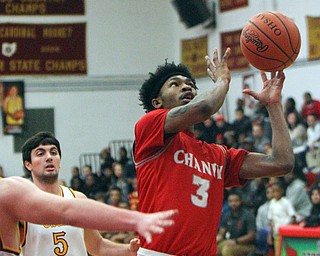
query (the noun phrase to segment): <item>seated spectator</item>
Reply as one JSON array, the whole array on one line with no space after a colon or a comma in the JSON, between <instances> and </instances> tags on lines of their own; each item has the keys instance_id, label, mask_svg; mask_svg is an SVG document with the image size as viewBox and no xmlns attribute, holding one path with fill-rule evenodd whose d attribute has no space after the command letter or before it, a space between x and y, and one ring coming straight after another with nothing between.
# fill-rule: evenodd
<instances>
[{"instance_id":1,"label":"seated spectator","mask_svg":"<svg viewBox=\"0 0 320 256\"><path fill-rule=\"evenodd\" d=\"M122 166L123 168L126 165L129 160L127 149L124 147L120 147L119 152L119 157L118 161Z\"/></svg>"},{"instance_id":2,"label":"seated spectator","mask_svg":"<svg viewBox=\"0 0 320 256\"><path fill-rule=\"evenodd\" d=\"M131 182L131 191L128 196L128 200L129 206L131 210L138 210L138 204L139 200L138 199L137 182L137 178L133 178Z\"/></svg>"},{"instance_id":3,"label":"seated spectator","mask_svg":"<svg viewBox=\"0 0 320 256\"><path fill-rule=\"evenodd\" d=\"M72 177L70 182L70 186L73 190L83 192L83 188L84 184L83 180L78 176L73 176L75 177Z\"/></svg>"},{"instance_id":4,"label":"seated spectator","mask_svg":"<svg viewBox=\"0 0 320 256\"><path fill-rule=\"evenodd\" d=\"M309 114L307 117L307 126L308 124L307 133L307 139L308 149L306 153L306 161L309 169L316 169L320 168L320 121L317 120L315 114Z\"/></svg>"},{"instance_id":5,"label":"seated spectator","mask_svg":"<svg viewBox=\"0 0 320 256\"><path fill-rule=\"evenodd\" d=\"M106 203L113 206L118 207L119 203L123 200L121 200L121 195L122 193L120 188L115 186L111 186L113 187L110 187L108 193L107 191Z\"/></svg>"},{"instance_id":6,"label":"seated spectator","mask_svg":"<svg viewBox=\"0 0 320 256\"><path fill-rule=\"evenodd\" d=\"M311 210L309 214L300 224L301 226L306 227L316 227L320 226L320 188L317 184L316 186L311 187L310 191L310 195L312 204L312 206Z\"/></svg>"},{"instance_id":7,"label":"seated spectator","mask_svg":"<svg viewBox=\"0 0 320 256\"><path fill-rule=\"evenodd\" d=\"M96 177L97 179L97 174L93 172L92 167L91 165L87 164L83 166L81 171L81 175L80 176L83 180L85 183L86 178L88 175L92 175Z\"/></svg>"},{"instance_id":8,"label":"seated spectator","mask_svg":"<svg viewBox=\"0 0 320 256\"><path fill-rule=\"evenodd\" d=\"M122 163L116 162L113 165L113 171L115 178L115 182L114 184L115 186L120 188L121 190L121 194L123 202L128 200L128 195L130 191L130 184L129 184L127 179L124 176Z\"/></svg>"},{"instance_id":9,"label":"seated spectator","mask_svg":"<svg viewBox=\"0 0 320 256\"><path fill-rule=\"evenodd\" d=\"M285 193L286 197L291 203L295 210L296 214L296 221L299 222L307 216L310 212L312 205L309 196L307 192L307 185L305 176L302 169L303 167L296 157L295 165L293 171L284 176L284 180L286 183L286 188Z\"/></svg>"},{"instance_id":10,"label":"seated spectator","mask_svg":"<svg viewBox=\"0 0 320 256\"><path fill-rule=\"evenodd\" d=\"M215 129L216 127L216 126L212 116L210 118L203 122L195 125L194 129L195 129L196 138L200 140L204 141L208 143L213 143L215 139L216 133Z\"/></svg>"},{"instance_id":11,"label":"seated spectator","mask_svg":"<svg viewBox=\"0 0 320 256\"><path fill-rule=\"evenodd\" d=\"M259 124L253 124L252 129L252 136L254 148L255 148L257 152L262 153L264 152L264 145L268 143L271 143L270 139L265 135L263 127Z\"/></svg>"},{"instance_id":12,"label":"seated spectator","mask_svg":"<svg viewBox=\"0 0 320 256\"><path fill-rule=\"evenodd\" d=\"M107 192L111 186L113 186L115 183L116 179L114 175L112 167L105 167L100 171L101 175L99 177L98 183L99 189L100 191Z\"/></svg>"},{"instance_id":13,"label":"seated spectator","mask_svg":"<svg viewBox=\"0 0 320 256\"><path fill-rule=\"evenodd\" d=\"M228 197L228 203L230 208L230 212L226 213L223 218L217 237L218 248L218 252L217 256L245 256L254 249L254 242L256 234L255 216L248 210L244 207L242 207L241 197L240 194L230 190Z\"/></svg>"},{"instance_id":14,"label":"seated spectator","mask_svg":"<svg viewBox=\"0 0 320 256\"><path fill-rule=\"evenodd\" d=\"M270 202L268 214L269 225L270 227L270 232L268 236L268 244L274 246L274 252L277 253L280 241L279 231L279 227L284 225L296 223L295 216L296 213L291 203L284 195L284 189L282 184L276 182L272 184L272 191L273 197ZM276 254L276 256L280 256L278 255Z\"/></svg>"},{"instance_id":15,"label":"seated spectator","mask_svg":"<svg viewBox=\"0 0 320 256\"><path fill-rule=\"evenodd\" d=\"M256 223L257 231L255 243L256 247L253 252L252 252L247 256L258 256L267 255L271 248L267 241L268 241L269 231L270 233L270 228L268 220L268 214L270 202L273 197L272 191L272 187L268 186L265 193L266 195L267 200L264 204L259 207L257 212L256 219Z\"/></svg>"},{"instance_id":16,"label":"seated spectator","mask_svg":"<svg viewBox=\"0 0 320 256\"><path fill-rule=\"evenodd\" d=\"M107 148L103 148L100 153L101 164L100 167L101 170L107 168L112 168L112 166L115 161L115 160L111 155L111 151L110 147L105 147Z\"/></svg>"},{"instance_id":17,"label":"seated spectator","mask_svg":"<svg viewBox=\"0 0 320 256\"><path fill-rule=\"evenodd\" d=\"M292 113L297 117L297 121L302 124L303 120L299 112L296 107L296 102L294 98L290 97L288 98L287 98L284 104L284 114L286 119L287 119L288 115Z\"/></svg>"},{"instance_id":18,"label":"seated spectator","mask_svg":"<svg viewBox=\"0 0 320 256\"><path fill-rule=\"evenodd\" d=\"M125 178L129 183L130 185L132 182L136 177L136 171L134 163L132 158L132 154L129 155L131 156L128 161L125 165L123 169L123 174Z\"/></svg>"},{"instance_id":19,"label":"seated spectator","mask_svg":"<svg viewBox=\"0 0 320 256\"><path fill-rule=\"evenodd\" d=\"M85 176L85 181L83 187L83 193L89 198L94 199L97 192L99 192L99 189L97 177L93 174L92 173Z\"/></svg>"},{"instance_id":20,"label":"seated spectator","mask_svg":"<svg viewBox=\"0 0 320 256\"><path fill-rule=\"evenodd\" d=\"M306 120L308 115L313 114L314 114L317 120L320 120L320 101L313 98L310 92L305 92L303 95L304 102L301 108L301 115L304 120Z\"/></svg>"},{"instance_id":21,"label":"seated spectator","mask_svg":"<svg viewBox=\"0 0 320 256\"><path fill-rule=\"evenodd\" d=\"M237 108L235 111L235 120L231 123L233 127L235 134L236 139L238 139L239 135L242 134L246 137L250 135L252 131L251 119L247 116L244 114L244 110L241 108Z\"/></svg>"},{"instance_id":22,"label":"seated spectator","mask_svg":"<svg viewBox=\"0 0 320 256\"><path fill-rule=\"evenodd\" d=\"M230 133L233 134L234 134L233 126L228 122L226 121L224 116L223 115L219 113L214 116L215 126L216 126L215 128L216 138L218 134L219 134L223 135L223 139L225 135Z\"/></svg>"},{"instance_id":23,"label":"seated spectator","mask_svg":"<svg viewBox=\"0 0 320 256\"><path fill-rule=\"evenodd\" d=\"M286 119L287 125L288 125L289 133L292 143L293 149L293 151L295 155L304 166L307 166L306 159L305 154L306 156L307 144L307 129L304 123L300 122L299 115L299 114L295 112L290 112L292 113L289 113Z\"/></svg>"}]
</instances>

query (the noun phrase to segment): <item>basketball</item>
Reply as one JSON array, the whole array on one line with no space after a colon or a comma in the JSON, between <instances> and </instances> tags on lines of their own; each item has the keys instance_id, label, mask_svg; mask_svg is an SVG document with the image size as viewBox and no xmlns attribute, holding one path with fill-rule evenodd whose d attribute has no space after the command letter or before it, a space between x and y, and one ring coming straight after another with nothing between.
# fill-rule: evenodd
<instances>
[{"instance_id":1,"label":"basketball","mask_svg":"<svg viewBox=\"0 0 320 256\"><path fill-rule=\"evenodd\" d=\"M299 30L294 21L283 14L283 13L271 11L259 13L257 15L253 16L243 28L240 37L240 45L242 53L247 59L251 65L260 70L267 72L280 71L290 66L296 59L300 51L301 43L301 39Z\"/></svg>"}]
</instances>

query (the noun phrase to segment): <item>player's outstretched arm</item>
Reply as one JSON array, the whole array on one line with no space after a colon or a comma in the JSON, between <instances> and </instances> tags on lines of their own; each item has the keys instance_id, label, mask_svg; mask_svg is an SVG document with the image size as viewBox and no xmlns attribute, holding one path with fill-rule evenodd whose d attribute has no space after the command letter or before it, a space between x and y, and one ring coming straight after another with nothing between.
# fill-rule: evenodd
<instances>
[{"instance_id":1,"label":"player's outstretched arm","mask_svg":"<svg viewBox=\"0 0 320 256\"><path fill-rule=\"evenodd\" d=\"M240 177L248 179L252 178L261 177L282 176L292 171L294 163L294 156L292 146L292 144L285 119L281 102L281 94L285 79L283 71L276 72L271 72L269 80L265 72L261 72L261 78L264 86L260 92L256 92L250 89L243 90L243 93L248 94L265 106L269 114L272 128L272 152L271 156L257 153L251 153L247 155L241 168Z\"/></svg>"},{"instance_id":2,"label":"player's outstretched arm","mask_svg":"<svg viewBox=\"0 0 320 256\"><path fill-rule=\"evenodd\" d=\"M153 233L163 233L165 228L174 224L172 217L178 212L171 210L149 214L114 207L89 199L67 199L48 193L42 191L29 181L20 177L11 177L0 180L1 187L0 200L4 195L6 199L1 201L3 209L7 209L5 213L10 215L18 220L25 220L37 224L65 224L75 226L100 230L121 231L137 231L145 238L147 242L151 242Z\"/></svg>"}]
</instances>

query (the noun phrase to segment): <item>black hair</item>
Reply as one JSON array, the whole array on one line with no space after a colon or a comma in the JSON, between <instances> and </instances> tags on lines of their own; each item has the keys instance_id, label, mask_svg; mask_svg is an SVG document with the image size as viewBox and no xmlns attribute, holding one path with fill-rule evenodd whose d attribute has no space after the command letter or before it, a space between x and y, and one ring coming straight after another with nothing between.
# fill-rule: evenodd
<instances>
[{"instance_id":1,"label":"black hair","mask_svg":"<svg viewBox=\"0 0 320 256\"><path fill-rule=\"evenodd\" d=\"M31 151L40 145L51 145L51 144L56 146L60 156L61 158L61 150L59 141L57 140L51 132L39 132L31 137L26 141L25 142L22 147L22 158L23 162L26 161L31 162Z\"/></svg>"},{"instance_id":2,"label":"black hair","mask_svg":"<svg viewBox=\"0 0 320 256\"><path fill-rule=\"evenodd\" d=\"M169 63L166 62L164 65L159 65L157 68L155 73L149 73L149 77L142 85L139 91L139 100L141 101L141 105L148 113L156 108L152 104L152 99L157 97L162 87L166 80L175 75L182 75L190 79L196 86L196 82L186 65L180 64L177 65L173 63L175 62ZM195 86L196 90L198 88Z\"/></svg>"}]
</instances>

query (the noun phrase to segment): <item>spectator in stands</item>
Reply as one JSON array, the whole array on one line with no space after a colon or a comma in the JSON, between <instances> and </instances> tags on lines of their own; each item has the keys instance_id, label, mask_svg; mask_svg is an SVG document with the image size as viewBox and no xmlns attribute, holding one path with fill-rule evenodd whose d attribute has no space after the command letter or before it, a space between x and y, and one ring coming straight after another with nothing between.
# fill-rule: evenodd
<instances>
[{"instance_id":1,"label":"spectator in stands","mask_svg":"<svg viewBox=\"0 0 320 256\"><path fill-rule=\"evenodd\" d=\"M253 125L257 124L261 126L262 127L264 132L264 136L265 136L271 140L272 136L272 132L270 120L268 112L265 106L264 106L258 102L256 104L256 108L254 116L251 118L252 124Z\"/></svg>"},{"instance_id":2,"label":"spectator in stands","mask_svg":"<svg viewBox=\"0 0 320 256\"><path fill-rule=\"evenodd\" d=\"M289 114L294 113L297 118L297 122L299 122L299 123L303 121L301 116L299 112L296 107L296 103L294 99L295 98L290 97L288 98L287 98L284 104L284 113L286 120Z\"/></svg>"},{"instance_id":3,"label":"spectator in stands","mask_svg":"<svg viewBox=\"0 0 320 256\"><path fill-rule=\"evenodd\" d=\"M107 191L107 196L106 203L113 206L118 207L119 204L122 200L122 195L121 197L122 192L120 188L115 186L111 186L113 187L110 187L108 193Z\"/></svg>"},{"instance_id":4,"label":"spectator in stands","mask_svg":"<svg viewBox=\"0 0 320 256\"><path fill-rule=\"evenodd\" d=\"M83 187L83 193L89 198L94 199L96 194L96 193L100 192L100 189L97 178L93 173L91 173L85 176L85 181Z\"/></svg>"},{"instance_id":5,"label":"spectator in stands","mask_svg":"<svg viewBox=\"0 0 320 256\"><path fill-rule=\"evenodd\" d=\"M121 194L123 202L128 200L128 195L130 191L130 184L129 184L127 179L124 176L123 170L123 166L121 163L117 162L116 161L113 165L113 170L115 178L115 183L113 184L121 189Z\"/></svg>"},{"instance_id":6,"label":"spectator in stands","mask_svg":"<svg viewBox=\"0 0 320 256\"><path fill-rule=\"evenodd\" d=\"M256 246L255 250L247 256L258 256L266 255L271 248L270 247L267 242L270 229L268 218L268 213L271 199L273 198L272 190L272 186L268 186L267 185L265 194L266 198L267 199L265 203L259 207L256 216L256 225L257 231L255 244Z\"/></svg>"},{"instance_id":7,"label":"spectator in stands","mask_svg":"<svg viewBox=\"0 0 320 256\"><path fill-rule=\"evenodd\" d=\"M139 203L138 197L137 182L137 178L134 178L131 183L131 191L128 196L128 200L129 206L131 210L138 210L138 201Z\"/></svg>"},{"instance_id":8,"label":"spectator in stands","mask_svg":"<svg viewBox=\"0 0 320 256\"><path fill-rule=\"evenodd\" d=\"M263 153L264 151L264 145L267 143L271 143L270 139L265 135L263 127L262 128L261 124L253 124L252 128L252 132L253 144L256 151L256 152Z\"/></svg>"},{"instance_id":9,"label":"spectator in stands","mask_svg":"<svg viewBox=\"0 0 320 256\"><path fill-rule=\"evenodd\" d=\"M307 166L306 160L307 142L307 129L305 125L300 121L298 113L294 111L288 114L286 119L288 126L290 137L292 142L293 150L294 153L296 158L298 158L301 163L305 166Z\"/></svg>"},{"instance_id":10,"label":"spectator in stands","mask_svg":"<svg viewBox=\"0 0 320 256\"><path fill-rule=\"evenodd\" d=\"M249 117L251 118L254 114L256 109L256 104L252 97L247 96L249 95L244 94L243 97L243 106L244 114ZM249 84L245 83L243 87L243 89L250 89L250 88Z\"/></svg>"},{"instance_id":11,"label":"spectator in stands","mask_svg":"<svg viewBox=\"0 0 320 256\"><path fill-rule=\"evenodd\" d=\"M70 187L72 183L73 184L75 179L81 178L80 175L80 170L78 166L74 166L71 168L71 172L70 185Z\"/></svg>"},{"instance_id":12,"label":"spectator in stands","mask_svg":"<svg viewBox=\"0 0 320 256\"><path fill-rule=\"evenodd\" d=\"M254 249L254 242L256 234L255 216L248 210L244 207L242 205L240 193L236 193L235 191L231 190L228 197L228 203L230 208L230 212L228 212L223 216L222 223L217 236L218 252L217 256L245 256Z\"/></svg>"},{"instance_id":13,"label":"spectator in stands","mask_svg":"<svg viewBox=\"0 0 320 256\"><path fill-rule=\"evenodd\" d=\"M245 114L243 109L241 108L237 108L235 111L235 120L231 123L235 134L236 139L238 139L239 135L242 134L246 137L250 135L251 135L252 129L251 119L247 116Z\"/></svg>"},{"instance_id":14,"label":"spectator in stands","mask_svg":"<svg viewBox=\"0 0 320 256\"><path fill-rule=\"evenodd\" d=\"M224 137L225 145L229 148L238 148L239 146L238 140L237 139L234 134L235 133L226 133Z\"/></svg>"},{"instance_id":15,"label":"spectator in stands","mask_svg":"<svg viewBox=\"0 0 320 256\"><path fill-rule=\"evenodd\" d=\"M252 152L256 152L256 150L254 146L254 141L252 137L253 136L244 137L244 139L241 135L238 140L239 144L239 148L242 149L244 149Z\"/></svg>"},{"instance_id":16,"label":"spectator in stands","mask_svg":"<svg viewBox=\"0 0 320 256\"><path fill-rule=\"evenodd\" d=\"M216 125L214 120L213 117L208 118L210 119L205 120L205 121L195 125L195 134L197 139L204 141L208 143L212 143L215 141L216 133Z\"/></svg>"},{"instance_id":17,"label":"spectator in stands","mask_svg":"<svg viewBox=\"0 0 320 256\"><path fill-rule=\"evenodd\" d=\"M284 180L286 183L286 189L285 193L286 197L291 203L295 210L296 214L296 221L299 222L307 216L310 212L312 206L307 190L306 178L303 172L303 166L296 157L294 168L292 172L284 176Z\"/></svg>"},{"instance_id":18,"label":"spectator in stands","mask_svg":"<svg viewBox=\"0 0 320 256\"><path fill-rule=\"evenodd\" d=\"M307 133L307 139L308 149L306 153L306 158L307 164L309 169L319 168L320 166L320 121L318 120L317 119L315 114L309 114L307 117L307 126L308 124Z\"/></svg>"},{"instance_id":19,"label":"spectator in stands","mask_svg":"<svg viewBox=\"0 0 320 256\"><path fill-rule=\"evenodd\" d=\"M216 138L218 134L222 134L224 139L224 136L229 133L233 134L234 132L232 125L228 122L226 121L224 115L220 113L219 113L214 116L215 128Z\"/></svg>"},{"instance_id":20,"label":"spectator in stands","mask_svg":"<svg viewBox=\"0 0 320 256\"><path fill-rule=\"evenodd\" d=\"M81 171L82 173L81 172L81 177L85 183L86 177L86 176L91 175L91 174L97 177L97 174L93 172L92 167L91 165L87 164L83 166Z\"/></svg>"},{"instance_id":21,"label":"spectator in stands","mask_svg":"<svg viewBox=\"0 0 320 256\"><path fill-rule=\"evenodd\" d=\"M125 165L123 169L123 173L125 180L126 178L128 182L131 186L131 184L136 177L136 171L133 159L132 160L132 155L131 153L128 161Z\"/></svg>"},{"instance_id":22,"label":"spectator in stands","mask_svg":"<svg viewBox=\"0 0 320 256\"><path fill-rule=\"evenodd\" d=\"M124 167L127 163L129 160L127 149L124 147L120 147L119 150L119 158L118 162Z\"/></svg>"},{"instance_id":23,"label":"spectator in stands","mask_svg":"<svg viewBox=\"0 0 320 256\"><path fill-rule=\"evenodd\" d=\"M102 170L108 167L108 168L112 168L112 165L115 161L111 154L111 150L110 147L106 147L101 150L100 155L101 162L100 169Z\"/></svg>"},{"instance_id":24,"label":"spectator in stands","mask_svg":"<svg viewBox=\"0 0 320 256\"><path fill-rule=\"evenodd\" d=\"M284 192L284 188L282 184L276 182L272 184L272 188L273 198L270 202L268 214L269 225L270 227L270 232L268 238L268 244L274 246L274 251L276 254L278 256L277 254L280 240L279 231L279 227L285 225L292 223L296 223L295 216L296 213L290 201L285 197Z\"/></svg>"},{"instance_id":25,"label":"spectator in stands","mask_svg":"<svg viewBox=\"0 0 320 256\"><path fill-rule=\"evenodd\" d=\"M310 195L312 204L312 208L309 214L300 224L301 226L306 227L316 227L320 226L320 187L317 185L313 186L312 186L310 190Z\"/></svg>"},{"instance_id":26,"label":"spectator in stands","mask_svg":"<svg viewBox=\"0 0 320 256\"><path fill-rule=\"evenodd\" d=\"M84 181L78 176L75 176L71 178L70 185L71 188L76 191L83 192Z\"/></svg>"},{"instance_id":27,"label":"spectator in stands","mask_svg":"<svg viewBox=\"0 0 320 256\"><path fill-rule=\"evenodd\" d=\"M112 167L107 166L102 168L100 172L101 174L99 177L98 182L99 190L105 192L107 192L111 186L115 184L116 179L114 174L113 169Z\"/></svg>"},{"instance_id":28,"label":"spectator in stands","mask_svg":"<svg viewBox=\"0 0 320 256\"><path fill-rule=\"evenodd\" d=\"M304 120L307 120L307 116L311 114L314 114L317 120L320 120L320 101L313 98L310 92L305 92L303 95L304 102L303 103L301 110L301 115Z\"/></svg>"}]
</instances>

